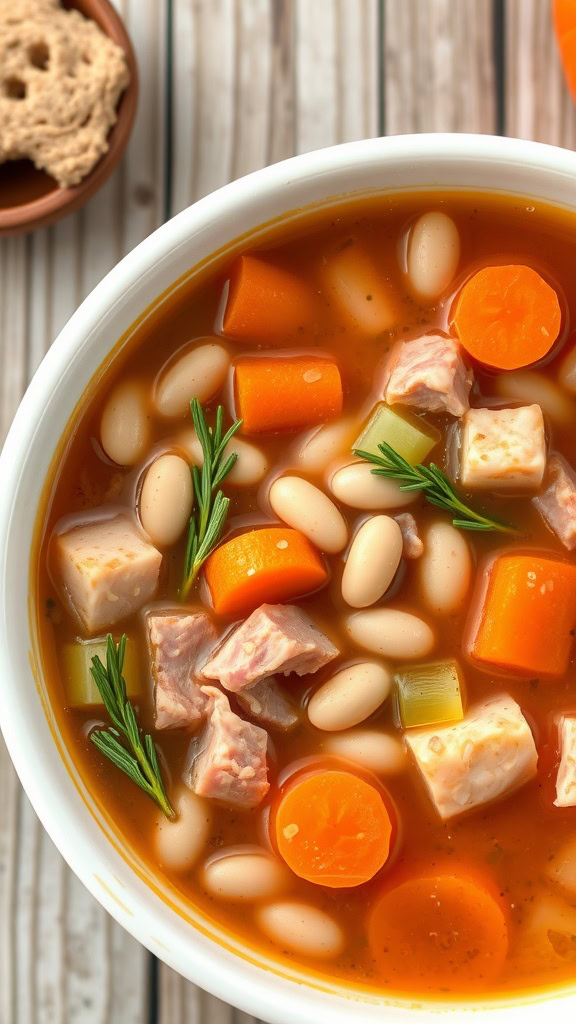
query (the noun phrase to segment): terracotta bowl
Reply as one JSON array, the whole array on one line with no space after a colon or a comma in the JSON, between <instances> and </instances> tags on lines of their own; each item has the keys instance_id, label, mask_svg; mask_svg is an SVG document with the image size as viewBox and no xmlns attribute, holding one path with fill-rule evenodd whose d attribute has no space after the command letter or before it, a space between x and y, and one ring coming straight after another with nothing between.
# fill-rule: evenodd
<instances>
[{"instance_id":1,"label":"terracotta bowl","mask_svg":"<svg viewBox=\"0 0 576 1024\"><path fill-rule=\"evenodd\" d=\"M0 235L15 234L46 226L79 208L100 188L120 161L126 147L134 121L138 97L138 73L135 55L125 26L109 0L74 0L63 5L76 8L85 16L96 21L107 35L121 46L126 55L130 76L130 83L120 99L116 122L108 136L109 148L90 173L77 186L60 188L52 178L43 172L36 170L29 160L0 163Z\"/></svg>"}]
</instances>

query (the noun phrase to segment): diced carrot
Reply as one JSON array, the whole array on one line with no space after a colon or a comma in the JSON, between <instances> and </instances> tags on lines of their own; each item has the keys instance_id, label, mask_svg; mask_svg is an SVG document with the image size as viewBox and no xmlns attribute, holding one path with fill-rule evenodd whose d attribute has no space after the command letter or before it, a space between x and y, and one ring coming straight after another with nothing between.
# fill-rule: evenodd
<instances>
[{"instance_id":1,"label":"diced carrot","mask_svg":"<svg viewBox=\"0 0 576 1024\"><path fill-rule=\"evenodd\" d=\"M239 257L232 267L222 329L224 334L243 341L257 341L284 340L287 336L314 323L318 317L317 299L312 289L306 282L290 272L256 256L245 255Z\"/></svg>"},{"instance_id":2,"label":"diced carrot","mask_svg":"<svg viewBox=\"0 0 576 1024\"><path fill-rule=\"evenodd\" d=\"M393 824L382 795L376 787L353 773L328 768L310 774L287 786L275 813L275 836L279 853L295 874L313 883L333 888L357 886L369 881L383 866L389 856Z\"/></svg>"},{"instance_id":3,"label":"diced carrot","mask_svg":"<svg viewBox=\"0 0 576 1024\"><path fill-rule=\"evenodd\" d=\"M267 432L294 431L326 422L340 414L343 400L340 372L336 364L329 360L304 355L290 358L259 357L239 359L235 365L235 377L238 414L243 420L242 433L250 435Z\"/></svg>"},{"instance_id":4,"label":"diced carrot","mask_svg":"<svg viewBox=\"0 0 576 1024\"><path fill-rule=\"evenodd\" d=\"M206 561L204 571L216 614L231 615L242 614L252 611L261 604L286 601L318 589L327 582L328 574L321 557L305 536L296 530L279 527L272 527L253 530L239 535L217 548Z\"/></svg>"},{"instance_id":5,"label":"diced carrot","mask_svg":"<svg viewBox=\"0 0 576 1024\"><path fill-rule=\"evenodd\" d=\"M320 281L323 293L335 308L339 323L345 318L353 329L367 335L376 335L391 329L397 323L398 309L384 271L377 267L361 243L355 239L351 239L324 259L320 272Z\"/></svg>"},{"instance_id":6,"label":"diced carrot","mask_svg":"<svg viewBox=\"0 0 576 1024\"><path fill-rule=\"evenodd\" d=\"M470 653L474 659L519 674L554 676L562 675L567 668L572 642L571 632L576 625L576 566L533 553L500 555L489 570L488 586L478 625L470 646Z\"/></svg>"},{"instance_id":7,"label":"diced carrot","mask_svg":"<svg viewBox=\"0 0 576 1024\"><path fill-rule=\"evenodd\" d=\"M553 7L554 25L564 71L567 83L576 103L576 0L554 0Z\"/></svg>"},{"instance_id":8,"label":"diced carrot","mask_svg":"<svg viewBox=\"0 0 576 1024\"><path fill-rule=\"evenodd\" d=\"M456 303L454 323L460 342L469 354L483 364L501 369L514 369L532 364L542 358L551 348L559 334L561 322L560 304L555 290L531 267L520 265L486 266L473 275L462 288Z\"/></svg>"},{"instance_id":9,"label":"diced carrot","mask_svg":"<svg viewBox=\"0 0 576 1024\"><path fill-rule=\"evenodd\" d=\"M469 877L448 873L426 876L418 875L385 892L375 904L370 916L368 932L370 947L379 970L390 986L409 987L413 990L442 990L463 991L469 986L494 980L502 970L508 949L508 931L506 918L502 908L483 883Z\"/></svg>"}]
</instances>

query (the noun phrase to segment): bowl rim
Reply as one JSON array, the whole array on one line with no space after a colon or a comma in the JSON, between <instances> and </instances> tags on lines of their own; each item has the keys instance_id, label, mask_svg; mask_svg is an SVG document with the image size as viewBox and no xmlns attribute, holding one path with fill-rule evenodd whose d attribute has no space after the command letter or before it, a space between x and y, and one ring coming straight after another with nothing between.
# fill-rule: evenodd
<instances>
[{"instance_id":1,"label":"bowl rim","mask_svg":"<svg viewBox=\"0 0 576 1024\"><path fill-rule=\"evenodd\" d=\"M128 281L134 282L175 247L185 244L219 209L254 204L256 196L275 194L291 183L316 178L326 183L326 196L331 196L331 174L352 174L366 161L377 167L390 156L398 162L429 161L431 167L443 162L511 164L519 169L527 164L536 173L556 173L572 185L576 178L576 154L556 147L495 136L440 134L422 134L363 140L304 154L267 167L232 182L187 208L144 240L105 276L69 320L38 368L17 411L0 457L0 477L3 481L3 499L0 505L0 725L17 773L37 815L70 867L97 899L134 937L177 971L219 997L273 1024L289 1024L295 1017L305 1024L364 1024L369 1018L404 1022L417 1016L431 1020L441 1008L433 1003L398 1002L385 997L364 999L361 990L335 998L313 984L288 980L275 972L249 963L235 955L217 957L215 940L203 941L199 931L191 928L185 949L174 922L161 922L149 887L144 899L135 872L129 867L128 890L138 908L138 917L124 913L115 894L103 888L98 877L120 858L106 837L93 849L86 836L70 827L73 814L56 781L56 769L46 772L44 751L28 742L27 726L10 677L12 665L10 651L18 646L7 625L11 591L7 568L8 546L17 490L31 446L41 446L40 424L44 399L103 316L121 301ZM487 1009L495 1024L510 1022L510 1012L519 1012L532 1024L539 1022L543 1003L554 1000L560 1016L576 1005L576 991L552 990L492 1005L485 1001L440 1007L460 1024L469 1024L471 1012ZM28 551L20 553L21 564L28 563ZM263 219L254 218L254 230ZM27 631L26 658L30 641Z\"/></svg>"}]
</instances>

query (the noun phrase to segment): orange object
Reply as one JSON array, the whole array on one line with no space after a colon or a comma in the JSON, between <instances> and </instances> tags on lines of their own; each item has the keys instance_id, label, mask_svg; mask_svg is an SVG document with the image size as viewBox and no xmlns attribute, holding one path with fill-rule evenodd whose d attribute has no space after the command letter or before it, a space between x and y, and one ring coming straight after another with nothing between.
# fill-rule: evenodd
<instances>
[{"instance_id":1,"label":"orange object","mask_svg":"<svg viewBox=\"0 0 576 1024\"><path fill-rule=\"evenodd\" d=\"M238 414L243 420L242 433L247 434L284 431L294 431L326 422L340 414L343 400L340 372L336 364L330 360L306 356L288 358L258 357L237 360L235 368L236 391Z\"/></svg>"},{"instance_id":2,"label":"orange object","mask_svg":"<svg viewBox=\"0 0 576 1024\"><path fill-rule=\"evenodd\" d=\"M285 337L316 322L318 314L317 302L313 291L306 282L286 270L255 256L240 256L233 265L229 282L229 290L223 320L223 334L245 341L268 341Z\"/></svg>"},{"instance_id":3,"label":"orange object","mask_svg":"<svg viewBox=\"0 0 576 1024\"><path fill-rule=\"evenodd\" d=\"M354 774L345 771L325 769L309 775L290 786L282 796L275 815L275 832L278 851L293 872L311 882L332 888L351 887L366 883L380 870L388 858L393 827L389 812L378 789Z\"/></svg>"},{"instance_id":4,"label":"orange object","mask_svg":"<svg viewBox=\"0 0 576 1024\"><path fill-rule=\"evenodd\" d=\"M488 266L478 271L463 287L457 300L454 321L459 340L468 353L480 362L499 369L513 369L532 364L546 355L558 337L561 323L560 305L555 290L531 267L520 265Z\"/></svg>"},{"instance_id":5,"label":"orange object","mask_svg":"<svg viewBox=\"0 0 576 1024\"><path fill-rule=\"evenodd\" d=\"M237 536L217 548L206 561L204 570L215 613L229 615L241 614L251 611L261 604L287 601L317 589L327 582L328 574L320 555L303 534L295 530L279 527L252 530Z\"/></svg>"},{"instance_id":6,"label":"orange object","mask_svg":"<svg viewBox=\"0 0 576 1024\"><path fill-rule=\"evenodd\" d=\"M503 968L508 948L508 931L506 918L499 904L482 883L470 878L448 873L412 878L386 892L375 905L369 919L369 943L378 968L390 986L410 987L410 991L420 991L428 986L436 992L439 988L458 991L479 983L485 984L495 979Z\"/></svg>"},{"instance_id":7,"label":"orange object","mask_svg":"<svg viewBox=\"0 0 576 1024\"><path fill-rule=\"evenodd\" d=\"M485 600L476 634L471 644L470 652L474 659L497 666L518 674L558 676L566 672L572 643L571 631L576 626L576 566L532 553L521 555L502 555L492 564Z\"/></svg>"},{"instance_id":8,"label":"orange object","mask_svg":"<svg viewBox=\"0 0 576 1024\"><path fill-rule=\"evenodd\" d=\"M553 0L553 11L554 25L565 77L573 98L576 103L576 0Z\"/></svg>"}]
</instances>

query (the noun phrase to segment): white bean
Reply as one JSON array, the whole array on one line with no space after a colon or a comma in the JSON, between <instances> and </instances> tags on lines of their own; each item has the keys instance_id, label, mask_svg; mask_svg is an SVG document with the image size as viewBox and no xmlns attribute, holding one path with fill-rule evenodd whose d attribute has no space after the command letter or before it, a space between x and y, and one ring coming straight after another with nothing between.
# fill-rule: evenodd
<instances>
[{"instance_id":1,"label":"white bean","mask_svg":"<svg viewBox=\"0 0 576 1024\"><path fill-rule=\"evenodd\" d=\"M237 902L254 902L267 899L272 899L280 894L287 884L288 876L285 867L276 859L265 851L257 852L252 850L224 855L219 855L204 866L202 877L205 888L213 895L222 899Z\"/></svg>"},{"instance_id":2,"label":"white bean","mask_svg":"<svg viewBox=\"0 0 576 1024\"><path fill-rule=\"evenodd\" d=\"M496 377L494 383L496 392L503 397L529 405L536 404L540 406L543 411L553 422L566 423L574 420L576 412L576 407L573 401L566 396L559 386L539 372L520 370L501 374Z\"/></svg>"},{"instance_id":3,"label":"white bean","mask_svg":"<svg viewBox=\"0 0 576 1024\"><path fill-rule=\"evenodd\" d=\"M323 552L333 553L341 551L347 545L347 525L341 513L327 495L312 483L299 477L291 476L283 476L274 481L269 492L269 500L273 510L277 516L291 527L300 531Z\"/></svg>"},{"instance_id":4,"label":"white bean","mask_svg":"<svg viewBox=\"0 0 576 1024\"><path fill-rule=\"evenodd\" d=\"M434 634L426 622L409 613L389 608L379 608L358 612L349 616L344 623L347 632L354 643L361 647L379 655L396 659L411 659L425 656L433 649L435 642Z\"/></svg>"},{"instance_id":5,"label":"white bean","mask_svg":"<svg viewBox=\"0 0 576 1024\"><path fill-rule=\"evenodd\" d=\"M418 500L419 492L414 491L402 492L396 483L383 477L372 474L370 464L366 462L356 462L336 470L330 481L330 488L337 499L350 507L366 510L381 510L404 507Z\"/></svg>"},{"instance_id":6,"label":"white bean","mask_svg":"<svg viewBox=\"0 0 576 1024\"><path fill-rule=\"evenodd\" d=\"M418 563L421 587L425 601L432 610L445 615L458 609L468 592L472 572L470 549L461 532L448 522L438 522L431 525L426 531L424 541L424 552Z\"/></svg>"},{"instance_id":7,"label":"white bean","mask_svg":"<svg viewBox=\"0 0 576 1024\"><path fill-rule=\"evenodd\" d=\"M566 355L562 362L559 370L558 377L560 384L573 394L576 394L576 345Z\"/></svg>"},{"instance_id":8,"label":"white bean","mask_svg":"<svg viewBox=\"0 0 576 1024\"><path fill-rule=\"evenodd\" d=\"M175 543L184 531L189 520L193 504L193 488L190 468L184 459L175 454L165 454L156 459L147 470L144 480L140 497L140 518L144 529L155 544L161 547Z\"/></svg>"},{"instance_id":9,"label":"white bean","mask_svg":"<svg viewBox=\"0 0 576 1024\"><path fill-rule=\"evenodd\" d=\"M211 814L207 803L186 787L182 787L172 801L173 806L178 816L175 821L169 821L163 813L158 815L153 839L157 858L161 867L169 870L180 871L190 870L198 859L206 844L211 824Z\"/></svg>"},{"instance_id":10,"label":"white bean","mask_svg":"<svg viewBox=\"0 0 576 1024\"><path fill-rule=\"evenodd\" d=\"M230 357L228 351L220 344L210 343L192 348L173 363L161 375L155 389L154 399L157 410L162 415L168 417L182 416L189 411L189 404L192 398L196 398L202 403L213 397L222 387L230 365Z\"/></svg>"},{"instance_id":11,"label":"white bean","mask_svg":"<svg viewBox=\"0 0 576 1024\"><path fill-rule=\"evenodd\" d=\"M409 284L415 293L425 299L435 299L447 289L454 277L460 259L460 242L458 230L452 219L443 212L433 211L422 215L416 222L411 230L408 241L407 258L407 270Z\"/></svg>"},{"instance_id":12,"label":"white bean","mask_svg":"<svg viewBox=\"0 0 576 1024\"><path fill-rule=\"evenodd\" d=\"M363 721L376 711L388 697L392 686L392 675L388 668L376 662L363 662L343 668L322 685L312 696L307 707L309 720L316 728L329 732L349 729Z\"/></svg>"},{"instance_id":13,"label":"white bean","mask_svg":"<svg viewBox=\"0 0 576 1024\"><path fill-rule=\"evenodd\" d=\"M114 389L103 409L100 427L100 440L105 454L114 462L122 466L131 466L137 464L143 457L150 442L150 424L146 409L145 395L143 386L136 382L128 381Z\"/></svg>"},{"instance_id":14,"label":"white bean","mask_svg":"<svg viewBox=\"0 0 576 1024\"><path fill-rule=\"evenodd\" d=\"M297 902L276 902L261 908L257 915L257 922L264 933L274 942L284 948L298 954L320 959L328 959L337 956L344 948L344 934L338 923L327 914L312 906Z\"/></svg>"},{"instance_id":15,"label":"white bean","mask_svg":"<svg viewBox=\"0 0 576 1024\"><path fill-rule=\"evenodd\" d=\"M225 458L234 453L237 455L237 459L231 471L226 477L226 484L238 486L252 486L260 482L269 470L269 463L265 454L257 447L238 437L232 437L225 449ZM177 442L189 455L194 465L203 466L203 455L201 445L194 429L185 431L179 435Z\"/></svg>"},{"instance_id":16,"label":"white bean","mask_svg":"<svg viewBox=\"0 0 576 1024\"><path fill-rule=\"evenodd\" d=\"M399 524L393 519L384 515L372 517L362 525L353 540L345 566L342 578L342 594L344 599L351 607L362 608L373 604L383 596L393 579L401 559L403 548L403 537Z\"/></svg>"},{"instance_id":17,"label":"white bean","mask_svg":"<svg viewBox=\"0 0 576 1024\"><path fill-rule=\"evenodd\" d=\"M323 752L349 760L377 775L385 775L398 773L405 769L407 764L407 757L406 748L398 739L375 729L353 729L346 732L331 734L323 744Z\"/></svg>"},{"instance_id":18,"label":"white bean","mask_svg":"<svg viewBox=\"0 0 576 1024\"><path fill-rule=\"evenodd\" d=\"M333 421L321 427L302 444L297 454L298 466L305 471L313 473L321 473L328 467L331 462L339 456L350 453L353 442L358 430L356 422L350 418Z\"/></svg>"}]
</instances>

